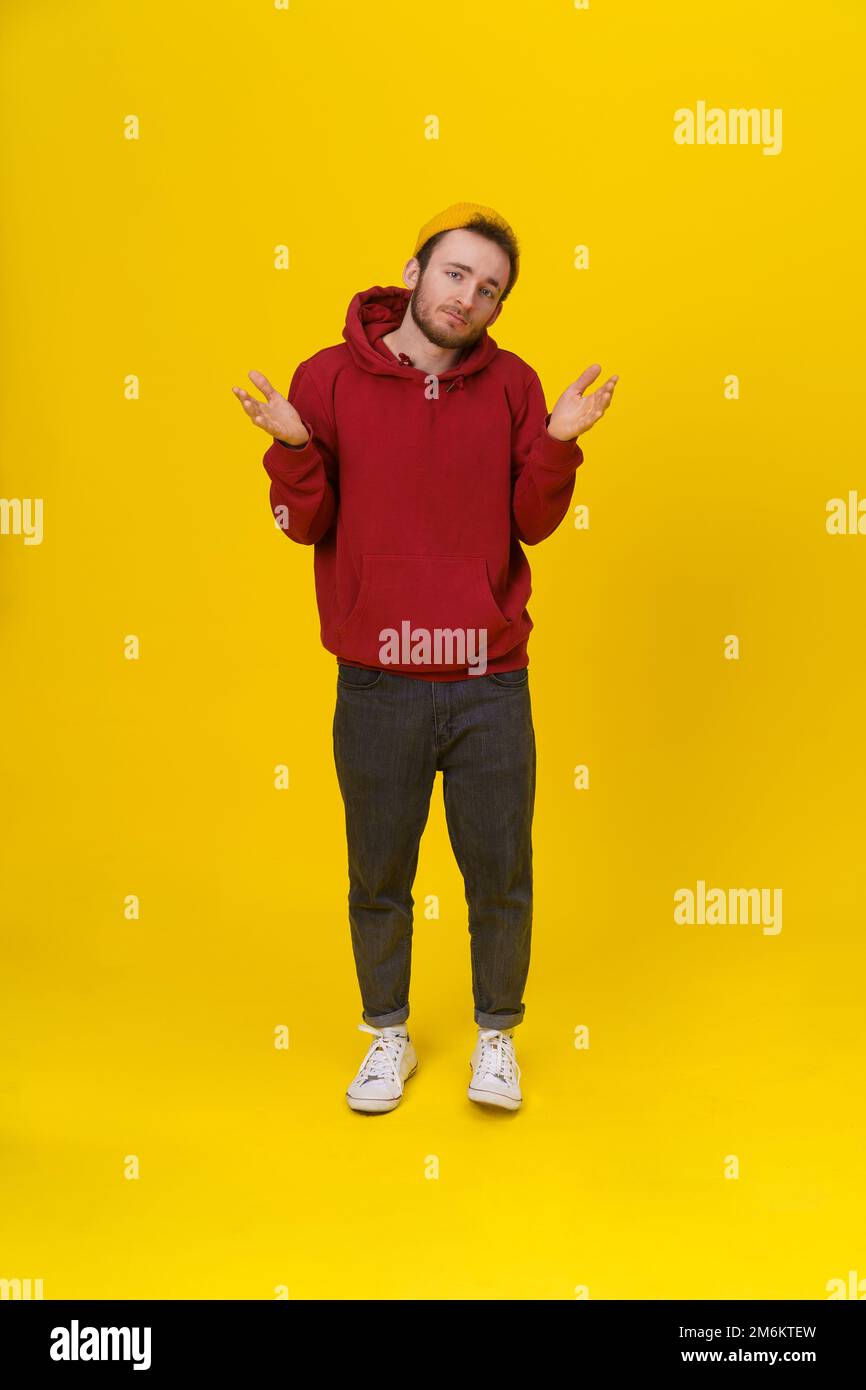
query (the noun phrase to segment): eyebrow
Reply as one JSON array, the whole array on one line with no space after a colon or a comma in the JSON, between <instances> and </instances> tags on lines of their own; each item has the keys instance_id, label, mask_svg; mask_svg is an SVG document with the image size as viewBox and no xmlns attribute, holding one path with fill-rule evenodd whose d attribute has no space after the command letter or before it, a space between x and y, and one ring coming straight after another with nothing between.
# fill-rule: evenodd
<instances>
[{"instance_id":1,"label":"eyebrow","mask_svg":"<svg viewBox=\"0 0 866 1390\"><path fill-rule=\"evenodd\" d=\"M473 273L473 269L471 266L452 261L446 263L447 266L451 266L465 271L469 273ZM490 284L496 287L497 289L500 288L500 283L495 278L488 276L484 283Z\"/></svg>"}]
</instances>

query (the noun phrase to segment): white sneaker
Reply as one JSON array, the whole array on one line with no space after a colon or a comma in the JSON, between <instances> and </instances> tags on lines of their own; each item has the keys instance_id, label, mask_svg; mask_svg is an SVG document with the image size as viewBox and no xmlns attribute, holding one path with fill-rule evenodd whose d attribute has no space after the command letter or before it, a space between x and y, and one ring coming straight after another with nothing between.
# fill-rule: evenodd
<instances>
[{"instance_id":1,"label":"white sneaker","mask_svg":"<svg viewBox=\"0 0 866 1390\"><path fill-rule=\"evenodd\" d=\"M523 1099L520 1087L520 1069L516 1060L512 1032L486 1029L479 1032L470 1063L473 1075L468 1090L468 1097L477 1102L512 1110L518 1109Z\"/></svg>"},{"instance_id":2,"label":"white sneaker","mask_svg":"<svg viewBox=\"0 0 866 1390\"><path fill-rule=\"evenodd\" d=\"M346 1093L348 1104L354 1110L377 1113L393 1110L401 1101L405 1082L417 1069L418 1062L414 1046L407 1034L394 1027L379 1029L361 1022L358 1029L374 1035L375 1041L371 1044L359 1070Z\"/></svg>"}]
</instances>

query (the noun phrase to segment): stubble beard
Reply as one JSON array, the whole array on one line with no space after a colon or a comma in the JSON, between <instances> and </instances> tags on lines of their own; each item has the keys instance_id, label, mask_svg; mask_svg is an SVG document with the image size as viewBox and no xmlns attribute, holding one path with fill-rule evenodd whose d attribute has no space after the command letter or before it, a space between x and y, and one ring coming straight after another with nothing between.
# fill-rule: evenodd
<instances>
[{"instance_id":1,"label":"stubble beard","mask_svg":"<svg viewBox=\"0 0 866 1390\"><path fill-rule=\"evenodd\" d=\"M437 313L439 308L447 308L448 305L432 305L423 293L423 273L410 296L409 306L412 318L415 324L431 343L442 348L470 348L480 337L484 330L484 325L474 331L468 328L449 330L445 319Z\"/></svg>"}]
</instances>

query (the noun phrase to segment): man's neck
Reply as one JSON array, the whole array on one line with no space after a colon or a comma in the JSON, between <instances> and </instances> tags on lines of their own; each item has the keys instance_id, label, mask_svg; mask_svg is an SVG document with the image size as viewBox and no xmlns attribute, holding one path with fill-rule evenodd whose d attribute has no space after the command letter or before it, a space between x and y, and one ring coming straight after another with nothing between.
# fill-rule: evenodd
<instances>
[{"instance_id":1,"label":"man's neck","mask_svg":"<svg viewBox=\"0 0 866 1390\"><path fill-rule=\"evenodd\" d=\"M443 348L431 343L418 327L408 309L399 328L383 336L382 341L397 358L401 353L411 358L413 366L431 375L440 375L449 370L458 363L462 355L463 348Z\"/></svg>"}]
</instances>

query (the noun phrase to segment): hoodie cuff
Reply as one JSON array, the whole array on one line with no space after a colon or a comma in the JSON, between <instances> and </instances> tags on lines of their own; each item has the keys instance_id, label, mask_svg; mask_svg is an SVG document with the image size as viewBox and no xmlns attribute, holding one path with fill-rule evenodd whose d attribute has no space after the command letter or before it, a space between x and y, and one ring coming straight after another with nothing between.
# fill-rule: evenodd
<instances>
[{"instance_id":1,"label":"hoodie cuff","mask_svg":"<svg viewBox=\"0 0 866 1390\"><path fill-rule=\"evenodd\" d=\"M542 456L546 462L567 464L577 467L584 461L584 456L576 437L568 440L559 440L553 437L548 431L551 414L549 413L545 418L542 433Z\"/></svg>"}]
</instances>

